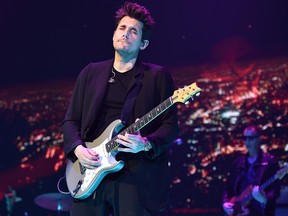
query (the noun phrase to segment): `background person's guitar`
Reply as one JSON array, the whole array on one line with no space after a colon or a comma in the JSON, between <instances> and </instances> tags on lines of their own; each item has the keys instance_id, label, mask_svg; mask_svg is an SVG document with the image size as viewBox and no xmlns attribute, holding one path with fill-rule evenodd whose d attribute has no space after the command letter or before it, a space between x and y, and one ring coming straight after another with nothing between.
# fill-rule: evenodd
<instances>
[{"instance_id":1,"label":"background person's guitar","mask_svg":"<svg viewBox=\"0 0 288 216\"><path fill-rule=\"evenodd\" d=\"M124 161L116 161L115 156L117 153L117 149L120 144L115 141L118 138L114 137L121 131L123 135L126 133L133 134L141 129L146 125L153 120L170 107L174 104L178 102L184 103L190 98L194 95L198 96L198 95L201 90L196 83L192 83L192 84L186 87L174 91L173 95L160 104L138 120L138 121L131 125L129 127L122 131L121 130L123 127L120 120L116 120L111 123L105 130L101 135L92 142L86 142L87 148L93 148L100 156L102 158L100 166L94 169L85 169L77 159L73 164L69 159L66 168L66 180L69 191L74 198L80 199L84 199L91 195L98 186L102 180L107 174L119 171L124 165Z\"/></svg>"},{"instance_id":2,"label":"background person's guitar","mask_svg":"<svg viewBox=\"0 0 288 216\"><path fill-rule=\"evenodd\" d=\"M253 186L251 185L250 184L239 196L235 197L231 197L233 198L229 201L232 203L234 203L234 213L231 215L228 216L240 216L245 215L245 212L243 212L243 207L245 208L249 203L249 201L253 198L252 194ZM288 172L288 165L285 166L285 167L277 171L275 175L270 178L266 181L260 186L260 190L263 190L271 184L278 179L282 179Z\"/></svg>"}]
</instances>

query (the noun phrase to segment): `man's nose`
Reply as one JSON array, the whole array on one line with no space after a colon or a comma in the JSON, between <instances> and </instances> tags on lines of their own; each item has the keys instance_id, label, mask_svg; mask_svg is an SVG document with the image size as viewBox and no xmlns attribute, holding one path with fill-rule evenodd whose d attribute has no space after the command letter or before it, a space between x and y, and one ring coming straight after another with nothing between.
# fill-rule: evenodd
<instances>
[{"instance_id":1,"label":"man's nose","mask_svg":"<svg viewBox=\"0 0 288 216\"><path fill-rule=\"evenodd\" d=\"M125 32L122 36L122 38L128 38L127 32L126 34Z\"/></svg>"}]
</instances>

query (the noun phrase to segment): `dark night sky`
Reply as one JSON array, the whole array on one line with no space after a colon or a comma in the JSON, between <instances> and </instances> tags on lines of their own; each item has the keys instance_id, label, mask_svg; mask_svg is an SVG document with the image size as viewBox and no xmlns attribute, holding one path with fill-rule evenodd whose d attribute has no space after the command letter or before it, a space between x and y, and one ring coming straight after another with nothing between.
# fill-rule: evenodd
<instances>
[{"instance_id":1,"label":"dark night sky","mask_svg":"<svg viewBox=\"0 0 288 216\"><path fill-rule=\"evenodd\" d=\"M83 67L91 61L98 61L113 57L112 36L114 28L114 12L125 1L105 0L101 1L95 0L83 0L65 1L47 0L43 1L29 0L15 0L15 1L0 2L0 61L1 79L0 84L10 84L47 79L55 79L59 77L70 77L75 78ZM251 46L252 51L245 57L257 58L288 55L288 1L262 0L182 0L157 1L153 0L141 1L133 1L144 5L149 9L157 23L155 31L149 47L141 55L144 60L168 66L199 64L212 61L211 49L222 40L234 36L244 38Z\"/></svg>"}]
</instances>

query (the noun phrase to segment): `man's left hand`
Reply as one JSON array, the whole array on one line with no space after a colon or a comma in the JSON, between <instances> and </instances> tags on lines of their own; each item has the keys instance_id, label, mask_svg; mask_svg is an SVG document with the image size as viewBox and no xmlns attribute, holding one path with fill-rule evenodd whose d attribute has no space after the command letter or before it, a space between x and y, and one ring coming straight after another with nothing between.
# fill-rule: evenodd
<instances>
[{"instance_id":1,"label":"man's left hand","mask_svg":"<svg viewBox=\"0 0 288 216\"><path fill-rule=\"evenodd\" d=\"M262 204L266 204L267 202L267 200L265 192L262 189L261 191L259 186L254 186L252 191L252 195L254 199L258 201L258 202Z\"/></svg>"},{"instance_id":2,"label":"man's left hand","mask_svg":"<svg viewBox=\"0 0 288 216\"><path fill-rule=\"evenodd\" d=\"M117 136L118 139L114 140L122 145L122 146L118 148L119 153L120 152L124 152L137 153L145 150L146 139L139 134L137 135L129 134L125 134L125 136L124 136L120 134L118 135Z\"/></svg>"}]
</instances>

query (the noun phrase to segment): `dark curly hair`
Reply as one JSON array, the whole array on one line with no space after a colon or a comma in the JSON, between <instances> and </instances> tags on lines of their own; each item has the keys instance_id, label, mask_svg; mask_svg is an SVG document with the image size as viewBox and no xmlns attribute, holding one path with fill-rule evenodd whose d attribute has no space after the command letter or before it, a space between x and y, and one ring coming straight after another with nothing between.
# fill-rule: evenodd
<instances>
[{"instance_id":1,"label":"dark curly hair","mask_svg":"<svg viewBox=\"0 0 288 216\"><path fill-rule=\"evenodd\" d=\"M128 16L139 21L143 23L143 27L142 31L143 31L142 37L142 41L144 40L148 40L151 38L153 29L155 24L155 22L153 18L151 17L150 13L145 7L140 5L136 3L129 2L125 2L123 6L116 11L116 16L115 14L116 22L116 28L123 17Z\"/></svg>"}]
</instances>

